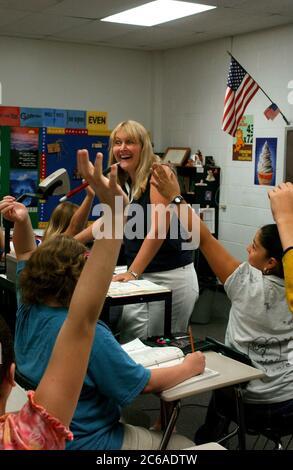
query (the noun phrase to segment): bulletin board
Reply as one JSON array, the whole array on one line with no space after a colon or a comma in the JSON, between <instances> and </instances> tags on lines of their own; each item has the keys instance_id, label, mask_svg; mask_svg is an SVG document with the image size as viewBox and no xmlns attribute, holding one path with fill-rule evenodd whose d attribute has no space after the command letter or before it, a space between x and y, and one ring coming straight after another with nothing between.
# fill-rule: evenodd
<instances>
[{"instance_id":1,"label":"bulletin board","mask_svg":"<svg viewBox=\"0 0 293 470\"><path fill-rule=\"evenodd\" d=\"M96 153L100 152L104 154L103 166L106 167L108 162L108 144L110 132L107 122L107 113L96 111L67 110L44 108L28 108L0 106L0 197L10 194L17 197L24 193L35 193L41 180L60 168L66 168L70 181L70 190L81 184L81 178L77 171L76 160L77 149L85 148L89 151L90 159L94 162ZM52 212L59 202L60 196L50 196L46 202L39 202L34 198L27 197L24 202L28 209L34 228L45 228ZM75 203L80 204L85 196L85 191L82 191L69 200ZM99 203L96 198L93 205ZM93 214L88 220L94 220Z\"/></svg>"},{"instance_id":2,"label":"bulletin board","mask_svg":"<svg viewBox=\"0 0 293 470\"><path fill-rule=\"evenodd\" d=\"M109 132L105 132L105 135L89 135L81 130L72 132L67 129L58 129L58 133L55 128L43 128L41 135L41 150L40 175L42 179L51 174L59 168L66 168L70 181L70 189L73 189L81 184L82 180L77 170L76 154L78 149L86 148L89 152L90 160L94 163L97 151L103 153L103 167L106 168L108 161L108 150ZM40 204L39 217L39 228L44 228L45 224L49 219L52 212L59 202L60 196L50 196L46 202ZM85 196L84 190L73 196L70 201L80 205ZM93 220L97 217L90 215L89 220ZM93 206L98 203L97 197L95 198Z\"/></svg>"}]
</instances>

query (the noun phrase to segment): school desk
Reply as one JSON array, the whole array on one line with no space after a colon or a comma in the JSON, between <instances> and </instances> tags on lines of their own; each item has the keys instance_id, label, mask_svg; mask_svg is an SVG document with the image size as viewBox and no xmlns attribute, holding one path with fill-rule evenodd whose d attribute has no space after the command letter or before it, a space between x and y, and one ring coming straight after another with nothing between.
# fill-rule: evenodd
<instances>
[{"instance_id":1,"label":"school desk","mask_svg":"<svg viewBox=\"0 0 293 470\"><path fill-rule=\"evenodd\" d=\"M200 381L189 384L185 387L177 386L165 391L160 394L162 418L164 432L160 446L161 451L166 449L168 443L172 432L179 414L181 400L185 398L209 391L230 386L234 386L239 430L238 428L239 445L241 450L245 450L246 446L245 437L245 427L242 394L242 385L254 379L264 378L265 374L260 370L213 351L205 351L206 361L206 366L209 368L219 372L219 375Z\"/></svg>"}]
</instances>

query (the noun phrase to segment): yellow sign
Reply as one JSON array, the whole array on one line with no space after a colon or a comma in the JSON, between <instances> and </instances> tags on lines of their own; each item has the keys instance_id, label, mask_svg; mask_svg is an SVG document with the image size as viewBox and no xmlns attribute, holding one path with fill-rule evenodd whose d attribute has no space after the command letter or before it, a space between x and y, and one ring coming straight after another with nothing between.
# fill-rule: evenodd
<instances>
[{"instance_id":1,"label":"yellow sign","mask_svg":"<svg viewBox=\"0 0 293 470\"><path fill-rule=\"evenodd\" d=\"M107 113L108 112L88 111L87 112L87 116L86 125L87 129L92 130L97 130L101 131L106 130L108 129L108 125L107 118L108 120Z\"/></svg>"},{"instance_id":2,"label":"yellow sign","mask_svg":"<svg viewBox=\"0 0 293 470\"><path fill-rule=\"evenodd\" d=\"M47 134L65 134L65 128L60 128L48 127L47 130Z\"/></svg>"},{"instance_id":3,"label":"yellow sign","mask_svg":"<svg viewBox=\"0 0 293 470\"><path fill-rule=\"evenodd\" d=\"M47 144L47 149L48 153L57 153L61 152L61 148L60 143L57 142L53 143Z\"/></svg>"}]
</instances>

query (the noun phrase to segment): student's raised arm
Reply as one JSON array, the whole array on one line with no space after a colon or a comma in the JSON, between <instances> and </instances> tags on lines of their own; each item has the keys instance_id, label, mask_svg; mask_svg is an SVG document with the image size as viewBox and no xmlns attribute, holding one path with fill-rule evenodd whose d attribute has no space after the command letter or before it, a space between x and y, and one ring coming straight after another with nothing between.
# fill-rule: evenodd
<instances>
[{"instance_id":1,"label":"student's raised arm","mask_svg":"<svg viewBox=\"0 0 293 470\"><path fill-rule=\"evenodd\" d=\"M108 178L102 174L102 168L103 154L99 152L96 156L95 166L90 161L88 151L85 149L80 149L77 153L77 163L79 172L89 184L96 194L98 194L100 189L99 186L101 181L104 186L110 188L117 198L116 201L118 205L125 207L129 202L128 197L127 196L114 178L116 174L117 168L110 173L110 178ZM104 217L100 217L98 220L74 236L75 239L85 244L92 241L95 237L95 234L99 233L102 231L104 223ZM107 201L103 195L103 203L110 205L109 201Z\"/></svg>"},{"instance_id":2,"label":"student's raised arm","mask_svg":"<svg viewBox=\"0 0 293 470\"><path fill-rule=\"evenodd\" d=\"M96 193L101 201L109 206L111 210L107 211L107 223L111 224L112 230L108 238L96 240L79 279L70 303L68 315L59 333L47 368L35 394L35 402L45 407L48 412L59 419L64 425L69 425L78 400L86 371L97 321L101 311L108 289L119 252L122 239L114 238L117 220L121 221L120 215L115 208L115 196L122 193L116 182L116 167L112 168L109 180L105 181L101 176L101 161L96 161L95 172L97 187ZM85 154L84 168L90 165Z\"/></svg>"},{"instance_id":3,"label":"student's raised arm","mask_svg":"<svg viewBox=\"0 0 293 470\"><path fill-rule=\"evenodd\" d=\"M283 249L286 250L290 247L293 247L293 184L289 182L285 183L280 184L268 193L270 201L272 213L275 221L277 225Z\"/></svg>"},{"instance_id":4,"label":"student's raised arm","mask_svg":"<svg viewBox=\"0 0 293 470\"><path fill-rule=\"evenodd\" d=\"M10 196L5 196L0 203L0 211L7 220L14 223L13 238L13 242L17 260L28 260L32 252L36 249L36 245L35 238L32 227L30 218L26 206L21 203L17 202L14 197Z\"/></svg>"},{"instance_id":5,"label":"student's raised arm","mask_svg":"<svg viewBox=\"0 0 293 470\"><path fill-rule=\"evenodd\" d=\"M232 256L210 232L207 227L188 204L184 200L174 209L177 209L177 215L180 221L185 228L193 233L192 238L198 237L198 229L200 226L200 249L204 255L213 271L223 284L230 275L231 275L240 264L240 262ZM153 174L152 183L165 198L171 202L175 196L180 194L177 178L169 177L165 170L164 165L159 165L153 164Z\"/></svg>"},{"instance_id":6,"label":"student's raised arm","mask_svg":"<svg viewBox=\"0 0 293 470\"><path fill-rule=\"evenodd\" d=\"M283 262L285 283L287 300L288 306L293 314L293 184L289 182L285 183L282 183L268 193L270 200L271 208L274 219L277 225L283 249L285 253L283 257Z\"/></svg>"},{"instance_id":7,"label":"student's raised arm","mask_svg":"<svg viewBox=\"0 0 293 470\"><path fill-rule=\"evenodd\" d=\"M95 194L93 189L89 186L85 188L86 194L84 199L79 207L73 215L70 221L69 225L63 234L69 236L73 237L79 233L84 230L87 224Z\"/></svg>"}]
</instances>

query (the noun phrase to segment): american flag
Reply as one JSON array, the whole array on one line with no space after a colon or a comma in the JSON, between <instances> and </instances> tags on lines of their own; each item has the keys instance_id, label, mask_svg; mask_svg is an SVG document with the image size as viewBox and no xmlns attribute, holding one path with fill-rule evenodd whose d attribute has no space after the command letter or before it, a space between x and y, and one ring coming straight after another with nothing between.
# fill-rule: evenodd
<instances>
[{"instance_id":1,"label":"american flag","mask_svg":"<svg viewBox=\"0 0 293 470\"><path fill-rule=\"evenodd\" d=\"M222 124L222 129L234 137L238 126L247 106L260 87L233 57L231 59L227 83L227 88L224 103L224 110Z\"/></svg>"},{"instance_id":2,"label":"american flag","mask_svg":"<svg viewBox=\"0 0 293 470\"><path fill-rule=\"evenodd\" d=\"M278 107L275 103L272 103L264 112L265 117L269 120L274 120L276 116L280 113L280 109Z\"/></svg>"}]
</instances>

